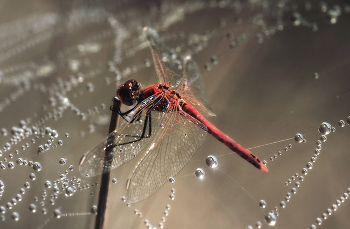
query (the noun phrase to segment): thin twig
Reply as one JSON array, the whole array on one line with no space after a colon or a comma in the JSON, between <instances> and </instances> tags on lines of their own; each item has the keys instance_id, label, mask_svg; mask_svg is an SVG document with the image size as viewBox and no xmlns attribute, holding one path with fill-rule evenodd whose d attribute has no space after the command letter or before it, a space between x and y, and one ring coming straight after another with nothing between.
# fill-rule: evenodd
<instances>
[{"instance_id":1,"label":"thin twig","mask_svg":"<svg viewBox=\"0 0 350 229\"><path fill-rule=\"evenodd\" d=\"M110 167L111 160L105 160L106 164L103 168L103 172L101 177L100 188L98 204L97 215L95 223L95 229L102 229L104 224L105 212L106 211L108 194L110 175L110 171L109 167ZM109 133L113 132L117 127L118 119L119 115L117 111L120 107L120 102L117 97L113 97L113 104L111 108L112 112L111 116L109 129ZM105 158L106 158L109 152L106 149L105 153ZM109 140L106 142L110 142Z\"/></svg>"}]
</instances>

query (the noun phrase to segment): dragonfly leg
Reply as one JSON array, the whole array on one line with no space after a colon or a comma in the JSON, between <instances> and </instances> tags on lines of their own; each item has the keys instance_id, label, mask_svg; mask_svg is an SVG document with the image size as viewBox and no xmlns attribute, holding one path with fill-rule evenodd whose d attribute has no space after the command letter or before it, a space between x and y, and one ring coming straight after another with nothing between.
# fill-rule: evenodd
<instances>
[{"instance_id":1,"label":"dragonfly leg","mask_svg":"<svg viewBox=\"0 0 350 229\"><path fill-rule=\"evenodd\" d=\"M113 145L113 147L118 146L129 144L131 144L143 140L141 139L150 138L151 136L151 112L149 111L146 116L142 132L140 136L126 135L124 136L129 137L133 137L138 139L136 139L131 141ZM148 125L149 132L148 130L148 135L146 135L146 131Z\"/></svg>"}]
</instances>

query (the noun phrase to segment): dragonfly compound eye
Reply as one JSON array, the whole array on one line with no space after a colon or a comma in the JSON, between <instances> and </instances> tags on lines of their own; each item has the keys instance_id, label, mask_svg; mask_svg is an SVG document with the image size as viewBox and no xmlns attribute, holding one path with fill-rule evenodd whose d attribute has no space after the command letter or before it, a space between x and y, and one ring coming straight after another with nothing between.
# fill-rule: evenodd
<instances>
[{"instance_id":1,"label":"dragonfly compound eye","mask_svg":"<svg viewBox=\"0 0 350 229\"><path fill-rule=\"evenodd\" d=\"M123 84L120 85L117 91L117 97L121 100L123 104L130 106L133 105L134 101L138 99L138 93L136 93L140 88L140 84L135 80L132 79L127 81Z\"/></svg>"}]
</instances>

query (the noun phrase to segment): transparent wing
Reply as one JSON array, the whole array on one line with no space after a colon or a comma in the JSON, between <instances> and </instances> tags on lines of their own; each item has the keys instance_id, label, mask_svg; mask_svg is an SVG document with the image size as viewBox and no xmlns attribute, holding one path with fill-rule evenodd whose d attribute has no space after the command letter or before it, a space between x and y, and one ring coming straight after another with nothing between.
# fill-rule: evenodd
<instances>
[{"instance_id":1,"label":"transparent wing","mask_svg":"<svg viewBox=\"0 0 350 229\"><path fill-rule=\"evenodd\" d=\"M183 74L182 66L182 62L176 59L176 54L169 49L164 43L155 30L149 27L144 27L143 32L147 40L152 53L153 60L160 83L164 83L172 89L176 89L180 84L182 80Z\"/></svg>"},{"instance_id":2,"label":"transparent wing","mask_svg":"<svg viewBox=\"0 0 350 229\"><path fill-rule=\"evenodd\" d=\"M183 89L179 89L179 91L182 91L182 96L184 100L194 106L202 115L206 117L211 116L216 116L210 109L210 105L209 101L206 96L205 84L204 83L203 78L201 74L198 66L196 62L188 56L184 58L184 74L183 81L182 85Z\"/></svg>"},{"instance_id":3,"label":"transparent wing","mask_svg":"<svg viewBox=\"0 0 350 229\"><path fill-rule=\"evenodd\" d=\"M174 112L166 113L167 118L165 119L168 121L165 126L156 136L152 144L142 158L129 179L127 194L128 200L131 203L139 202L156 192L163 184L167 182L169 178L175 176L189 161L202 143L206 135L206 127L197 120L188 115L184 112L180 110Z\"/></svg>"},{"instance_id":4,"label":"transparent wing","mask_svg":"<svg viewBox=\"0 0 350 229\"><path fill-rule=\"evenodd\" d=\"M132 113L135 119L130 123L125 121L120 127L119 130L116 130L111 133L99 144L93 149L85 154L80 161L79 170L83 176L96 176L100 174L114 169L137 156L141 152L146 145L151 143L156 134L161 122L164 122L164 114L159 112L152 112L150 123L146 118L147 111L151 110L161 95L156 96L152 96L136 106ZM151 122L151 133L149 137L149 125ZM131 121L130 114L125 117ZM143 132L145 136L140 140L139 140ZM106 149L109 152L106 159ZM145 122L147 122L146 128L144 128Z\"/></svg>"},{"instance_id":5,"label":"transparent wing","mask_svg":"<svg viewBox=\"0 0 350 229\"><path fill-rule=\"evenodd\" d=\"M201 73L198 66L194 60L188 57L185 58L183 62L176 59L175 53L172 53L159 36L155 30L149 27L145 27L143 31L146 37L151 50L156 71L160 82L166 84L172 89L177 90L183 96L187 98L187 102L191 103L203 116L216 116L209 108L209 101L206 96L205 87Z\"/></svg>"}]
</instances>

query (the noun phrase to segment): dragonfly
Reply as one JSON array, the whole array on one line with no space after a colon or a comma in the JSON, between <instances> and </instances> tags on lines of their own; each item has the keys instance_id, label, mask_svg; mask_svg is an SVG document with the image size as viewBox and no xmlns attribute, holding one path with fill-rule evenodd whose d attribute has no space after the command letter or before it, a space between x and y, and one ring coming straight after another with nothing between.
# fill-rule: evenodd
<instances>
[{"instance_id":1,"label":"dragonfly","mask_svg":"<svg viewBox=\"0 0 350 229\"><path fill-rule=\"evenodd\" d=\"M165 44L154 29L146 26L143 31L151 51L159 83L144 88L135 80L131 79L120 85L117 91L117 97L123 104L132 108L123 113L119 108L117 111L124 121L119 128L111 133L97 146L82 156L78 167L83 176L96 176L117 168L141 154L142 155L128 179L127 184L127 199L129 203L137 203L153 194L172 177L176 175L190 160L203 142L208 132L233 151L259 169L268 172L266 165L250 152L223 133L204 117L216 116L208 107L208 102L202 89L204 83L200 75L198 66L195 61L188 56L184 58L183 62L177 60L175 55Z\"/></svg>"}]
</instances>

